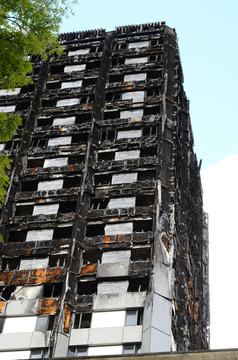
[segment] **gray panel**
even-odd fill
[[[71,106],[79,104],[79,99],[77,98],[68,98],[70,99],[66,99],[58,100],[56,106],[56,107],[67,106]]]
[[[39,258],[21,259],[19,270],[37,269],[40,268],[46,268],[48,267],[49,259],[48,257],[43,257],[45,258]]]
[[[82,55],[87,54],[90,52],[90,48],[83,48],[85,49],[81,49],[70,51],[68,52],[68,56]]]
[[[154,328],[151,328],[151,337],[150,352],[170,352],[171,350],[171,339],[170,335],[167,335],[160,331]]]
[[[104,228],[105,235],[109,235],[126,234],[131,234],[133,230],[133,222],[129,222],[127,223],[110,224],[106,224],[105,229]]]
[[[138,102],[142,102],[144,101],[145,91],[137,91],[133,92],[126,92],[122,94],[122,100],[131,100],[132,98],[133,102],[134,103]]]
[[[32,215],[34,216],[42,214],[45,215],[56,214],[58,213],[59,205],[60,204],[49,204],[45,205],[35,205],[33,210],[33,214]]]
[[[0,151],[3,151],[5,147],[5,143],[1,143],[0,146]]]
[[[134,343],[141,342],[142,336],[142,326],[124,326],[123,329],[123,337],[122,342],[125,343]]]
[[[132,49],[133,48],[137,49],[145,47],[148,47],[150,43],[148,42],[150,41],[143,41],[139,42],[133,42],[128,44],[128,49]]]
[[[125,294],[127,291],[129,283],[128,281],[119,281],[113,282],[113,281],[111,282],[103,282],[98,284],[97,289],[97,294],[101,295],[104,294]]]
[[[154,293],[153,300],[153,313],[151,322],[151,326],[158,329],[159,330],[168,335],[170,335],[171,331],[171,324],[172,320],[171,318],[172,306],[171,301],[164,298]]]
[[[137,73],[135,74],[129,74],[124,76],[124,82],[133,81],[142,81],[146,80],[147,74],[145,73]]]
[[[63,179],[58,179],[60,180],[46,181],[42,181],[38,183],[37,191],[44,191],[55,190],[62,189],[63,185]]]
[[[103,252],[102,257],[102,263],[113,263],[122,261],[127,262],[125,261],[129,262],[131,254],[131,250],[119,250],[115,251],[109,251]]]
[[[109,208],[107,209],[113,209],[128,208],[133,207],[134,209],[135,205],[136,198],[135,196],[133,197],[126,197],[111,199],[110,200],[107,207]]]
[[[125,65],[136,64],[146,63],[148,60],[148,58],[146,57],[141,57],[139,58],[126,58],[125,61]]]
[[[0,112],[2,112],[11,113],[15,111],[16,105],[10,105],[8,106],[0,106]]]
[[[70,117],[60,118],[54,118],[53,123],[52,125],[55,126],[67,125],[71,125],[75,124],[75,121],[76,117],[74,116]]]
[[[142,117],[143,115],[143,109],[138,109],[136,110],[129,110],[121,111],[120,113],[120,117],[121,119],[128,118],[135,118]]]
[[[49,343],[50,336],[50,332],[44,332],[46,333],[40,332],[25,332],[19,333],[21,332],[17,333],[5,333],[0,334],[0,350],[8,350],[12,351],[17,350],[26,350],[32,348],[39,348],[48,347]]]
[[[133,183],[137,181],[137,177],[138,173],[124,173],[119,174],[114,174],[112,177],[112,185],[117,184],[129,183]]]
[[[26,241],[40,241],[51,240],[53,236],[53,229],[46,229],[42,230],[31,230],[27,232]]]
[[[138,159],[140,156],[140,150],[130,150],[128,151],[119,151],[115,153],[115,160],[117,161],[131,159]]]
[[[88,344],[89,330],[90,329],[73,329],[71,330],[69,346],[83,345],[87,345]]]
[[[66,145],[70,145],[72,140],[72,137],[70,136],[59,136],[55,138],[50,138],[48,141],[48,145],[46,146],[55,146]]]
[[[98,266],[97,274],[97,278],[103,277],[106,278],[122,276],[128,276],[129,270],[129,262],[120,262],[116,263],[112,263],[100,264]]]
[[[64,334],[60,332],[58,332],[57,335],[55,351],[54,356],[55,358],[62,357],[66,357],[68,354],[69,339],[69,335],[68,334]]]
[[[82,80],[77,80],[79,81],[63,82],[61,84],[61,89],[72,88],[77,88],[82,86]]]
[[[66,157],[61,157],[61,158],[45,159],[43,168],[53,167],[57,167],[66,166],[68,162],[68,158]]]
[[[73,65],[65,66],[64,68],[64,72],[67,73],[72,73],[73,71],[77,72],[85,70],[86,66],[86,64],[81,64],[77,65]]]
[[[13,300],[8,300],[7,303],[5,310],[5,316],[23,316],[38,315],[39,311],[39,305],[40,299],[34,299],[28,300],[27,297],[25,301],[25,299],[19,300],[21,299]],[[43,286],[42,289],[43,291]]]
[[[21,89],[22,88],[15,88],[15,90],[12,90],[0,89],[0,96],[7,96],[16,95],[20,93]]]
[[[137,293],[115,294],[110,294],[100,295],[98,294],[94,296],[93,305],[93,310],[119,310],[127,308],[127,309],[132,308],[136,308],[143,307],[145,302],[146,294],[145,292],[139,292],[141,293]]]
[[[158,294],[167,298],[171,298],[172,294],[171,293],[171,284],[172,280],[171,277],[171,273],[172,269],[167,266],[156,261],[154,265],[154,275],[155,273],[154,280],[154,291]]]
[[[15,290],[11,295],[11,300],[21,300],[34,299],[42,297],[44,288],[44,285],[37,285],[33,286],[17,286]]]
[[[122,343],[122,341],[123,327],[111,327],[105,328],[101,327],[103,328],[96,328],[90,329],[89,334],[89,340],[88,344],[91,345],[105,345],[118,344]]]
[[[141,137],[142,135],[142,129],[138,129],[136,130],[130,130],[118,131],[117,135],[117,139],[136,138]]]

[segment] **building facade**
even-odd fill
[[[12,158],[11,183],[1,215],[1,229],[5,243],[0,243],[1,259],[0,290],[0,357],[6,359],[66,357],[196,350],[209,348],[209,308],[207,219],[202,210],[202,194],[198,164],[193,149],[193,138],[189,115],[189,105],[183,89],[183,78],[175,30],[160,22],[143,25],[120,27],[110,33],[100,30],[62,34],[61,41],[65,51],[63,56],[52,56],[46,63],[36,57],[32,59],[34,67],[33,84],[13,92],[0,91],[0,111],[19,113],[23,118],[23,124],[12,141],[0,145],[2,154],[7,154]]]

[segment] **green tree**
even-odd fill
[[[29,59],[29,55],[40,55],[44,60],[51,54],[56,52],[59,54],[63,52],[57,39],[57,36],[62,18],[71,10],[71,6],[77,0],[0,0],[0,89],[14,90],[17,87],[21,87],[32,82],[30,74],[32,73],[32,65]],[[21,122],[20,116],[13,114],[0,113],[0,142],[5,142],[11,140]],[[10,168],[10,160],[5,156],[0,156],[0,208],[4,201],[4,197],[9,181],[6,170]]]

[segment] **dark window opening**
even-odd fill
[[[149,280],[147,276],[146,278],[134,278],[129,280],[128,292],[136,292],[147,291],[148,289],[149,284]]]
[[[48,100],[43,100],[42,103],[42,107],[45,108],[52,108],[56,106],[56,100],[52,99],[46,99]]]
[[[63,184],[63,188],[67,188],[80,187],[81,177],[78,175],[74,175],[76,176],[70,177],[65,178]]]
[[[95,175],[95,185],[104,185],[109,186],[111,182],[112,176],[112,174],[103,174],[99,175]]]
[[[2,258],[2,271],[6,271],[18,269],[20,262],[20,258],[18,257],[16,258]]]
[[[160,62],[163,58],[162,54],[159,54],[155,55],[150,55],[149,57],[149,61],[152,62]]]
[[[83,328],[90,328],[91,323],[92,313],[77,313],[79,314],[75,314],[74,319],[73,327],[74,329]]]
[[[61,85],[61,82],[59,81],[50,81],[52,82],[48,82],[47,85],[47,90],[50,90],[59,89]]]
[[[38,182],[39,181],[32,181],[28,180],[30,181],[22,181],[21,191],[24,192],[34,191],[37,190]]]
[[[83,86],[89,86],[96,85],[97,81],[97,77],[90,77],[86,78],[86,76],[83,80]]]
[[[10,286],[1,286],[0,289],[0,300],[8,300],[10,299],[11,295],[15,290],[16,286],[12,285]]]
[[[53,122],[53,119],[51,118],[39,118],[37,122],[37,125],[38,127],[51,126]]]
[[[158,131],[158,126],[153,126],[149,127],[144,127],[143,130],[143,136],[152,136],[157,135]]]
[[[146,261],[150,259],[151,257],[151,248],[132,248],[131,253],[131,261]]]
[[[15,216],[22,216],[31,215],[33,211],[34,205],[18,205],[20,206],[16,206]]]
[[[143,309],[131,309],[126,311],[125,326],[135,326],[142,325],[143,321]]]
[[[47,145],[49,139],[48,137],[46,138],[34,138],[32,139],[30,147],[32,148],[35,147],[45,148]]]
[[[58,282],[60,283],[48,284],[44,284],[44,286],[43,297],[46,298],[58,297],[61,296],[62,290],[63,285],[62,282]]]
[[[25,230],[21,230],[19,231],[10,231],[9,233],[9,237],[8,241],[11,242],[24,242],[26,238],[26,235],[27,231]]]
[[[68,159],[68,165],[72,165],[81,164],[84,160],[84,154],[82,155],[74,156],[70,156]]]
[[[51,75],[58,74],[62,74],[64,71],[64,67],[66,66],[62,65],[51,65],[51,67],[50,71]]]
[[[77,346],[79,347],[69,347],[68,353],[68,357],[84,357],[88,355],[88,349],[87,347],[83,347]]]
[[[123,65],[125,61],[124,57],[119,57],[121,58],[113,58],[112,61],[112,67]]]
[[[153,224],[152,220],[142,220],[138,221],[134,221],[133,224],[133,228],[134,232],[143,232],[152,231],[152,224]]]
[[[103,235],[104,234],[104,230],[105,224],[88,224],[87,226],[86,237],[91,237],[99,235]]]
[[[156,175],[156,174],[155,170],[149,170],[145,171],[140,171],[138,174],[138,181],[154,180]]]
[[[91,210],[106,209],[107,205],[109,201],[109,199],[107,198],[105,199],[92,199],[91,202]]]
[[[58,213],[62,213],[60,214],[73,212],[75,213],[77,201],[65,201],[67,202],[62,202],[60,203]]]
[[[158,70],[156,71],[148,71],[147,74],[147,79],[151,80],[152,79],[161,79],[162,77],[162,70]]]
[[[37,158],[33,159],[28,159],[27,164],[27,168],[39,168],[43,167],[44,163],[45,158],[44,160],[44,158]]]
[[[19,148],[20,144],[21,141],[19,140],[11,140],[13,141],[8,141],[5,146],[4,150],[11,150],[9,151],[17,150]]]
[[[91,121],[92,116],[92,112],[87,112],[85,113],[81,113],[78,115],[77,115],[75,123],[77,124],[81,124],[82,123]]]
[[[87,104],[92,104],[93,102],[95,97],[94,94],[93,95],[81,96],[79,100],[80,100],[80,104],[82,105]]]
[[[58,255],[50,255],[49,258],[49,267],[64,267],[66,265],[67,255],[68,254],[62,254]]]
[[[146,195],[141,195],[136,197],[136,206],[149,206],[154,204],[154,195],[150,195],[144,194]]]
[[[108,130],[106,131],[102,131],[101,134],[101,142],[108,140],[111,141],[115,140],[116,132],[115,130]]]
[[[34,84],[30,84],[26,86],[24,86],[22,87],[20,93],[21,94],[30,93],[28,92],[33,92],[35,87],[35,86]]]
[[[95,69],[99,68],[101,63],[101,61],[97,60],[93,61],[88,61],[86,65],[86,70]]]
[[[104,111],[104,120],[113,119],[120,118],[120,112],[118,111]]]
[[[83,253],[83,263],[84,265],[89,264],[96,264],[102,261],[101,260],[102,255],[101,251],[97,250],[92,250],[94,251],[88,251]]]
[[[115,154],[115,150],[114,152],[110,152],[108,151],[106,152],[98,152],[98,161],[105,161],[114,160]]]
[[[96,294],[97,292],[97,281],[79,281],[78,284],[78,289],[77,294],[80,295],[87,295]]]
[[[66,227],[56,227],[54,230],[53,240],[54,239],[67,238],[71,238],[72,230],[72,226],[68,226]]]
[[[160,106],[152,106],[148,107],[145,107],[144,110],[144,115],[151,115],[156,114],[154,115],[159,114],[160,114]]]
[[[106,102],[116,101],[120,101],[121,97],[121,93],[111,93],[107,92],[106,95]]]
[[[116,75],[110,75],[109,78],[109,83],[119,82],[123,82],[124,80],[124,75],[118,74],[114,74]]]
[[[140,156],[143,157],[153,157],[157,155],[157,148],[155,147],[145,147],[147,148],[142,148],[141,151]]]
[[[83,132],[85,133],[76,134],[72,136],[72,144],[76,144],[87,143],[88,141],[88,134],[87,132]]]
[[[150,87],[152,88],[148,88],[147,91],[147,97],[152,96],[159,96],[160,94],[160,88],[158,87]]]
[[[27,101],[19,103],[16,105],[16,109],[15,110],[16,112],[21,111],[27,110],[29,107],[30,103],[29,101],[25,102]]]

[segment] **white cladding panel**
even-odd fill
[[[0,89],[0,96],[7,96],[16,95],[20,93],[21,89],[22,88],[15,88],[15,90],[12,90]]]
[[[132,130],[118,131],[117,135],[117,139],[135,138],[141,137],[142,135],[142,129],[138,129],[136,130]]]
[[[137,42],[129,43],[128,48],[128,49],[132,49],[133,48],[137,49],[145,47],[148,47],[149,45],[149,41],[140,41],[142,42]]]
[[[33,211],[33,216],[42,214],[44,215],[57,214],[59,208],[59,204],[58,203],[56,204],[38,205],[35,205]]]
[[[42,181],[38,183],[37,191],[44,191],[55,190],[62,189],[63,185],[63,179],[58,179],[60,180],[46,181]]]
[[[3,144],[0,144],[0,151],[3,151],[5,146],[5,143],[1,143]]]
[[[46,257],[44,258],[39,258],[25,259],[21,259],[19,270],[37,269],[41,269],[46,268],[48,267],[49,259],[50,258]]]
[[[130,150],[128,151],[119,151],[115,153],[115,160],[118,161],[122,160],[137,159],[140,157],[140,150]]]
[[[68,56],[82,55],[87,54],[90,52],[90,48],[86,48],[82,49],[74,50],[68,52]]]
[[[104,228],[105,235],[109,235],[126,234],[131,234],[133,230],[133,222],[129,222],[127,223],[109,224],[105,225],[105,230]]]
[[[135,203],[136,197],[122,197],[124,198],[120,198],[110,199],[110,200],[108,204],[108,209],[113,209],[126,208],[135,207]]]
[[[74,115],[73,117],[57,118],[54,119],[52,124],[53,126],[66,125],[71,125],[75,124],[75,120],[76,118]]]
[[[34,299],[41,298],[43,295],[44,285],[39,285],[37,286],[17,286],[15,291],[11,294],[11,299],[20,300],[24,299],[25,300],[30,299]],[[22,303],[20,308],[20,310],[18,306],[19,313],[23,314],[23,309],[24,307]],[[24,301],[24,303],[27,307],[27,302]],[[7,309],[9,310],[9,303]],[[31,309],[33,310],[32,306]]]
[[[10,105],[8,106],[0,106],[0,112],[3,112],[10,113],[15,111],[16,105]]]
[[[124,326],[125,320],[125,311],[110,311],[106,312],[93,312],[92,316],[91,327],[92,328],[116,327],[123,326]]]
[[[118,345],[114,346],[108,346],[90,347],[88,349],[88,356],[92,356],[109,355],[117,355],[122,354],[122,349],[123,351],[122,345]]]
[[[121,111],[120,113],[120,117],[121,119],[130,118],[135,118],[142,117],[143,115],[143,109],[138,109],[136,110],[131,110]]]
[[[61,84],[61,89],[71,88],[75,88],[83,86],[82,85],[82,80],[77,80],[79,81],[63,82]]]
[[[19,333],[26,332],[34,332],[36,324],[37,318],[37,316],[28,316],[26,317],[10,317],[5,319],[3,327],[2,333],[16,333],[21,332]]]
[[[129,262],[131,254],[131,250],[119,250],[115,251],[108,251],[103,253],[102,256],[102,263],[110,263],[125,262]]]
[[[86,66],[86,64],[81,64],[79,65],[71,65],[65,66],[64,71],[66,73],[72,73],[73,71],[77,72],[85,70]]]
[[[125,65],[136,64],[146,63],[148,60],[148,58],[146,57],[138,57],[136,58],[126,58],[125,61]]]
[[[137,73],[135,74],[129,74],[124,76],[124,82],[133,81],[142,81],[146,80],[147,74],[145,73]]]
[[[115,294],[126,294],[127,292],[128,287],[129,283],[128,281],[119,281],[113,282],[104,282],[98,283],[97,289],[97,293],[98,295]]]
[[[70,136],[61,136],[54,138],[50,138],[48,141],[48,146],[55,146],[66,145],[70,145],[71,143],[72,137]]]
[[[137,177],[138,173],[124,173],[120,174],[114,174],[112,177],[112,185],[117,184],[129,183],[133,183],[137,181]]]
[[[68,161],[68,158],[67,157],[63,157],[61,158],[45,159],[43,168],[53,167],[57,167],[66,166]]]
[[[77,98],[68,98],[70,99],[66,99],[58,100],[56,106],[56,107],[67,106],[71,106],[79,104],[79,99]]]
[[[25,350],[27,351],[8,351],[0,352],[0,358],[3,360],[13,360],[30,359],[31,351],[29,350]]]
[[[133,103],[139,102],[143,102],[144,100],[145,92],[143,91],[137,91],[133,92],[126,92],[122,94],[122,100],[128,100],[132,99]]]
[[[31,230],[27,232],[26,241],[40,241],[51,240],[53,236],[53,229],[45,229],[41,230]]]

